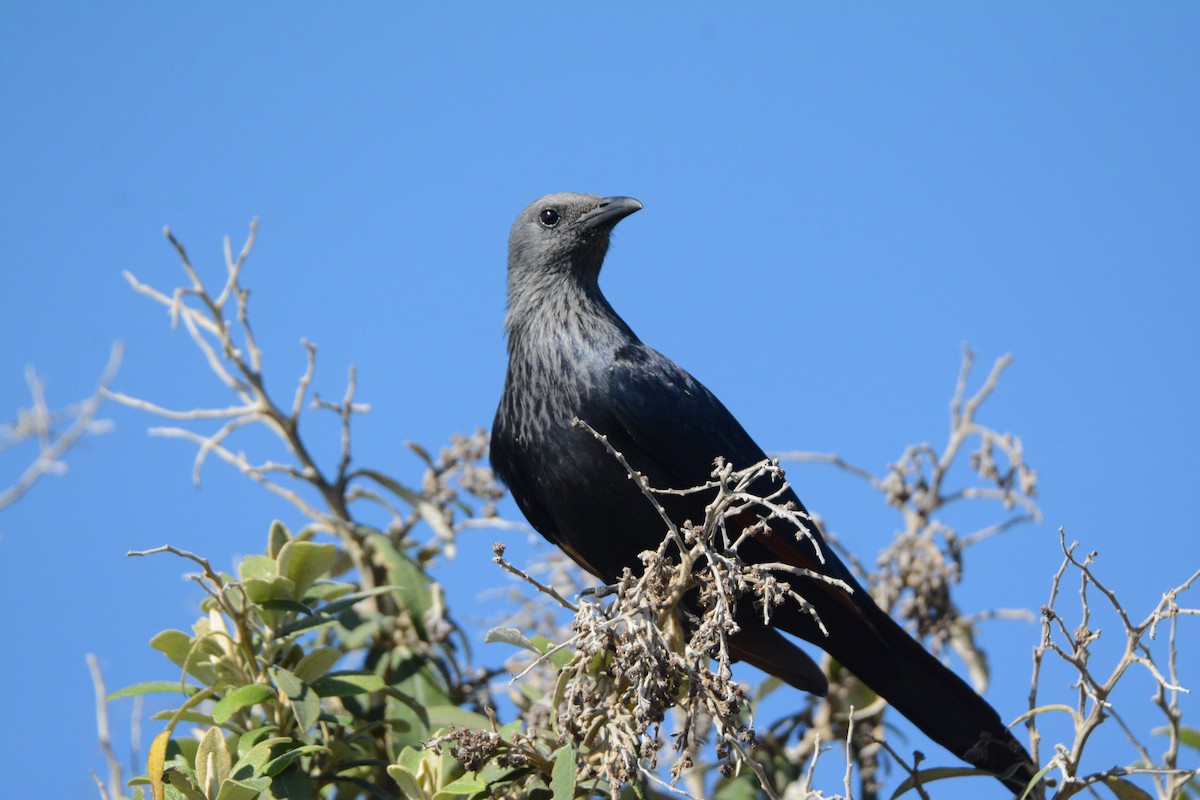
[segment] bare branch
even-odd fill
[[[284,472],[301,480],[309,480],[309,477],[291,467],[270,464],[263,466],[256,466],[250,463],[243,453],[234,453],[219,443],[214,441],[214,436],[207,437],[182,428],[164,427],[157,427],[149,430],[150,435],[184,439],[198,445],[206,453],[212,453],[244,474],[262,485],[269,491],[286,500],[328,530],[335,530],[338,526],[328,515],[320,512],[305,501],[295,492],[278,485],[266,476],[270,473]]]
[[[43,384],[32,367],[26,369],[26,378],[33,400],[32,408],[19,411],[17,422],[0,426],[0,453],[28,439],[35,439],[38,444],[38,453],[32,462],[12,484],[0,492],[0,510],[14,503],[45,474],[62,474],[67,468],[62,458],[84,435],[106,433],[111,427],[110,423],[96,419],[96,415],[106,396],[107,388],[115,377],[121,362],[123,347],[118,341],[111,349],[108,363],[99,379],[96,390],[92,396],[60,412],[51,412],[46,402]],[[68,427],[60,432],[55,430],[58,425],[69,419]]]
[[[104,397],[129,407],[139,409],[167,419],[182,420],[225,419],[260,413],[259,408],[252,406],[236,406],[214,409],[191,409],[183,411],[172,410],[142,399],[130,396],[120,392],[104,390]]]
[[[579,606],[569,601],[552,587],[537,580],[524,571],[516,567],[502,557],[506,549],[501,543],[495,543],[493,547],[494,555],[493,562],[500,566],[506,571],[532,585],[540,592],[550,597],[562,607],[574,613],[579,612]]]
[[[121,798],[124,783],[121,764],[112,747],[107,712],[106,691],[98,660],[94,654],[87,654],[86,659],[93,684],[96,708],[97,734],[99,744],[108,768],[107,795],[112,798]],[[97,777],[97,781],[104,790],[104,785]]]
[[[820,463],[836,467],[866,481],[874,488],[880,488],[880,480],[867,470],[846,460],[834,453],[820,453],[804,451],[784,451],[770,454],[772,457],[782,462],[793,461],[803,463]]]

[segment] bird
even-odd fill
[[[718,457],[740,470],[765,460],[766,454],[719,399],[688,372],[643,342],[611,306],[598,284],[615,225],[644,206],[631,197],[556,192],[536,200],[517,215],[509,237],[505,330],[508,354],[507,374],[490,437],[490,464],[532,527],[600,581],[615,583],[626,568],[638,572],[640,552],[657,548],[667,533],[662,517],[622,465],[593,433],[573,421],[583,420],[655,488],[687,489],[708,482]],[[996,774],[1009,789],[1020,795],[1036,773],[1036,766],[991,705],[883,611],[823,539],[796,494],[789,488],[775,500],[792,504],[807,529],[802,536],[776,520],[769,531],[745,541],[738,554],[749,563],[788,563],[841,581],[843,585],[789,573],[781,576],[819,614],[824,630],[797,601],[774,608],[767,624],[753,608],[738,608],[729,645],[732,658],[752,664],[800,690],[825,696],[829,682],[819,666],[785,632],[820,647],[940,745],[975,767]],[[703,520],[706,497],[695,493],[664,495],[661,504],[674,521]]]

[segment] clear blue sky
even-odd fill
[[[5,2],[0,15],[0,412],[27,402],[21,370],[31,362],[47,377],[53,405],[87,394],[115,339],[129,347],[116,388],[174,406],[227,402],[182,333],[120,278],[122,268],[167,289],[181,279],[160,227],[169,223],[210,276],[218,275],[222,234],[240,241],[252,216],[263,224],[246,278],[273,388],[286,393],[303,368],[302,335],[321,345],[318,390],[339,396],[347,363],[358,364],[360,396],[375,408],[357,427],[357,461],[412,480],[419,468],[402,441],[438,446],[454,431],[489,425],[503,377],[504,262],[508,224],[524,204],[550,190],[635,195],[647,208],[621,225],[602,281],[613,303],[640,334],[709,384],[766,448],[832,451],[879,470],[912,441],[942,442],[961,341],[979,351],[981,366],[1010,350],[1016,358],[983,420],[1021,435],[1039,476],[1046,521],[985,544],[969,556],[963,606],[1039,608],[1058,562],[1057,526],[1100,552],[1100,569],[1138,616],[1197,566],[1200,183],[1200,8],[1193,4],[672,5],[344,5]],[[99,654],[110,687],[176,674],[145,645],[157,630],[191,625],[198,595],[176,559],[127,560],[124,551],[172,542],[226,565],[261,546],[272,517],[299,524],[299,515],[214,461],[195,491],[188,445],[145,436],[149,416],[108,405],[117,430],[71,454],[69,475],[47,479],[0,517],[0,685],[4,691],[0,768],[10,796],[95,797],[87,769],[100,769],[84,653]],[[791,470],[801,494],[860,555],[872,556],[895,525],[894,515],[852,481],[809,466]],[[1006,718],[1022,711],[1036,625],[1006,622],[984,628],[996,680],[988,696]],[[488,614],[476,592],[506,582],[487,560],[491,540],[519,535],[486,532],[467,542],[447,578],[454,608],[468,619]],[[1185,627],[1184,684],[1200,686],[1194,623]],[[1093,767],[1105,767],[1128,751],[1102,744]],[[334,444],[335,429],[311,425],[311,436]],[[1136,714],[1131,723],[1144,732],[1158,719]],[[5,453],[0,483],[19,469]],[[481,662],[508,655],[480,647]]]

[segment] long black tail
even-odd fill
[[[814,602],[829,635],[813,637],[811,620],[801,618],[799,610],[771,618],[773,624],[816,643],[935,741],[974,767],[1000,774],[1017,767],[1011,777],[1001,781],[1019,796],[1037,771],[1028,753],[1005,726],[997,712],[966,683],[931,654],[867,596],[865,590],[857,586],[853,596],[827,586],[805,595]],[[1029,797],[1041,797],[1041,791],[1034,790]]]

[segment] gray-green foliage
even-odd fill
[[[214,571],[205,559],[170,548],[163,549],[196,562],[202,570],[193,577],[206,591],[200,615],[189,631],[169,630],[155,634],[150,643],[180,669],[179,682],[139,684],[116,692],[109,699],[141,693],[169,693],[179,696],[179,706],[156,716],[168,723],[151,748],[162,752],[161,767],[133,783],[150,787],[155,797],[220,798],[310,798],[332,796],[396,796],[380,787],[389,782],[388,768],[438,730],[444,719],[468,719],[472,687],[462,678],[457,630],[432,616],[438,588],[408,552],[390,546],[378,532],[360,532],[379,554],[387,584],[365,590],[349,576],[336,574],[343,562],[334,543],[312,541],[311,530],[293,534],[277,521],[271,527],[264,553],[243,558],[235,575]],[[462,769],[444,766],[439,773],[446,782],[462,776]],[[198,741],[189,731],[196,725],[208,731]],[[450,635],[432,634],[440,621]]]

